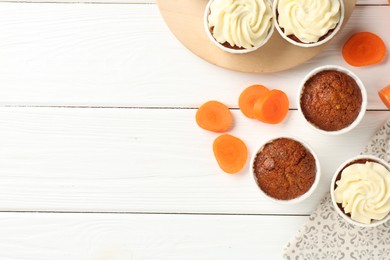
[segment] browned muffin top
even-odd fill
[[[267,194],[275,199],[284,200],[288,200],[293,199],[307,192],[314,182],[316,173],[316,164],[315,159],[311,153],[300,143],[294,140],[286,138],[279,138],[265,145],[261,151],[256,156],[254,162],[254,171],[259,187]]]
[[[354,79],[348,75],[342,72],[334,70],[326,70],[318,73],[305,82],[300,101],[302,111],[306,119],[311,123],[321,129],[327,131],[335,131],[343,129],[353,123],[357,117],[361,109],[362,101],[362,94],[358,85]]]

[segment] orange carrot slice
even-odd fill
[[[273,124],[277,124],[283,121],[286,116],[288,112],[289,106],[289,101],[287,95],[282,91],[274,89],[266,93],[264,96],[259,98],[255,104],[254,109],[255,117],[259,120],[265,123]]]
[[[351,36],[348,41],[344,45],[342,50],[342,54],[344,58],[347,63],[353,66],[366,66],[380,63],[385,58],[386,54],[386,48],[385,44],[381,38],[375,34],[368,32],[360,32]]]
[[[223,134],[216,138],[213,144],[213,152],[219,166],[224,172],[232,174],[239,172],[244,167],[247,160],[248,155],[247,148],[244,142],[240,139],[231,135],[227,134]]]
[[[387,107],[388,108],[390,109],[390,85],[388,85],[388,86],[384,88],[378,92],[379,96],[383,102]]]
[[[201,106],[198,110],[196,114],[196,121],[199,126],[204,129],[215,132],[223,132],[227,130],[231,127],[233,119],[230,111],[228,107],[221,103],[217,101],[208,101]]]
[[[269,91],[265,86],[259,85],[252,85],[244,90],[239,97],[239,106],[241,111],[246,117],[251,118],[255,118],[254,109],[254,105],[256,101],[266,93]]]

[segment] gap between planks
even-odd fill
[[[64,105],[58,106],[52,105],[44,106],[46,105],[39,106],[41,105],[0,105],[0,109],[3,108],[47,108],[62,109],[60,108],[69,109],[121,109],[138,110],[136,109],[143,110],[196,110],[200,107],[190,107],[160,106],[76,106],[70,105],[68,106]],[[379,112],[390,111],[390,110],[386,109],[368,109],[365,111]],[[229,107],[230,110],[241,110],[237,107]],[[299,109],[295,108],[289,108],[289,111],[296,111]]]
[[[196,215],[205,216],[265,216],[288,217],[304,217],[311,216],[308,214],[270,214],[248,213],[210,213],[204,212],[206,213],[194,212],[140,212],[120,211],[70,211],[52,210],[54,211],[44,210],[33,211],[29,210],[0,210],[0,214],[3,213],[32,213],[45,214],[49,213],[56,214],[107,214],[130,215],[191,215],[198,216]]]
[[[115,4],[122,5],[156,5],[156,3],[152,2],[114,2],[116,1],[111,2],[107,2],[81,1],[22,1],[17,1],[19,0],[14,1],[10,0],[2,1],[0,0],[0,3],[7,3],[34,4],[112,4],[117,5]],[[376,4],[379,5],[381,4]]]

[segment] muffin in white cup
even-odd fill
[[[251,158],[250,169],[251,173],[260,192],[267,199],[280,204],[293,204],[301,202],[309,197],[314,191],[318,185],[321,173],[319,160],[313,149],[306,143],[296,137],[277,137],[269,140],[258,148]]]
[[[273,19],[272,6],[270,0],[210,0],[205,9],[204,20],[205,31],[209,38],[216,46],[224,51],[235,54],[242,54],[254,51],[264,45],[269,39],[273,33],[274,28]]]
[[[336,171],[333,177],[330,188],[331,197],[333,205],[339,215],[348,222],[354,225],[362,227],[373,227],[384,223],[390,220],[390,165],[382,159],[369,155],[360,155],[344,162]]]
[[[355,128],[362,120],[366,111],[367,103],[367,95],[365,87],[362,81],[351,71],[343,67],[335,65],[326,65],[317,68],[308,73],[304,78],[300,86],[297,97],[298,109],[310,127],[321,133],[328,135],[338,135],[346,133]]]
[[[343,0],[275,0],[273,4],[273,9],[275,26],[280,35],[287,41],[292,44],[301,47],[315,47],[324,44],[334,37],[340,29],[344,19],[344,4]]]

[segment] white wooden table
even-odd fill
[[[182,46],[167,29],[154,2],[142,0],[95,0],[87,5],[65,0],[37,0],[36,3],[0,1],[0,259],[149,259],[280,259],[282,249],[327,192],[332,174],[339,163],[361,151],[372,134],[390,115],[378,98],[377,91],[390,83],[390,58],[380,65],[364,68],[350,68],[340,56],[341,46],[352,33],[359,31],[371,31],[381,36],[390,49],[390,7],[385,0],[360,0],[347,26],[322,55],[292,70],[268,75],[252,75],[233,72],[213,66],[198,58]],[[314,195],[303,203],[293,206],[277,205],[261,198],[247,169],[236,175],[223,174],[213,159],[211,144],[216,135],[199,129],[194,120],[196,108],[209,99],[219,100],[231,107],[236,123],[231,133],[243,139],[251,152],[257,145],[275,135],[294,135],[310,143],[317,152],[322,164],[322,179]],[[369,100],[368,111],[362,123],[351,133],[338,137],[322,136],[309,128],[298,114],[295,98],[299,82],[310,69],[325,64],[345,65],[359,75],[367,87]],[[283,124],[272,126],[246,119],[237,108],[237,96],[247,85],[258,83],[284,90],[291,100],[291,111]]]

